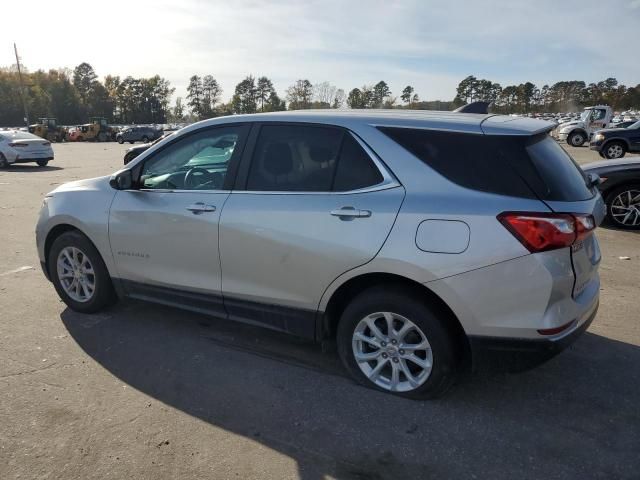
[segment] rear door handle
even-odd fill
[[[333,210],[329,213],[333,216],[336,216],[342,219],[367,218],[371,216],[371,211],[368,210],[356,209],[353,207],[343,207],[337,210]]]
[[[206,204],[202,202],[197,202],[185,208],[190,211],[194,214],[200,214],[206,212],[213,212],[216,210],[216,206]]]

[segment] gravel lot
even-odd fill
[[[601,309],[590,330],[570,349],[538,369],[518,375],[485,374],[463,379],[454,391],[439,401],[419,402],[396,398],[356,386],[344,373],[334,352],[323,353],[319,347],[285,335],[136,301],[123,303],[103,314],[84,316],[69,311],[40,272],[33,231],[42,196],[63,182],[111,173],[120,167],[125,147],[115,144],[55,144],[56,159],[46,169],[27,164],[0,171],[0,395],[0,479],[98,479],[250,478],[273,479],[491,478],[604,479],[640,478],[640,235],[601,227],[598,233],[603,254]],[[570,151],[581,164],[600,158],[584,147]]]

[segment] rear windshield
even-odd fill
[[[11,140],[28,139],[37,139],[41,137],[29,133],[16,130],[8,131],[0,132],[0,138]]]
[[[532,182],[532,187],[539,197],[546,200],[573,201],[586,200],[592,198],[594,194],[588,186],[583,172],[565,150],[553,139],[545,134],[532,137],[526,148],[529,158],[539,178],[537,184]]]
[[[387,127],[377,127],[384,133],[450,181],[470,189],[523,198],[539,198],[543,200],[576,201],[592,198],[594,193],[589,190],[582,171],[555,141],[546,134],[531,136],[501,136]]]

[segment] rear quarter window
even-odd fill
[[[476,134],[390,127],[377,127],[384,133],[438,173],[454,183],[470,189],[492,193],[524,198],[536,198],[528,186],[506,162],[505,156],[496,154],[495,145],[491,138],[482,134]]]
[[[568,154],[547,134],[528,136],[502,136],[388,127],[379,127],[379,129],[440,174],[456,184],[475,190],[522,198],[537,198],[550,201],[579,201],[593,198],[594,192],[587,187],[584,174]]]

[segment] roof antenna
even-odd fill
[[[490,105],[494,102],[486,101],[475,101],[468,104],[462,106],[452,111],[458,113],[488,114]]]

